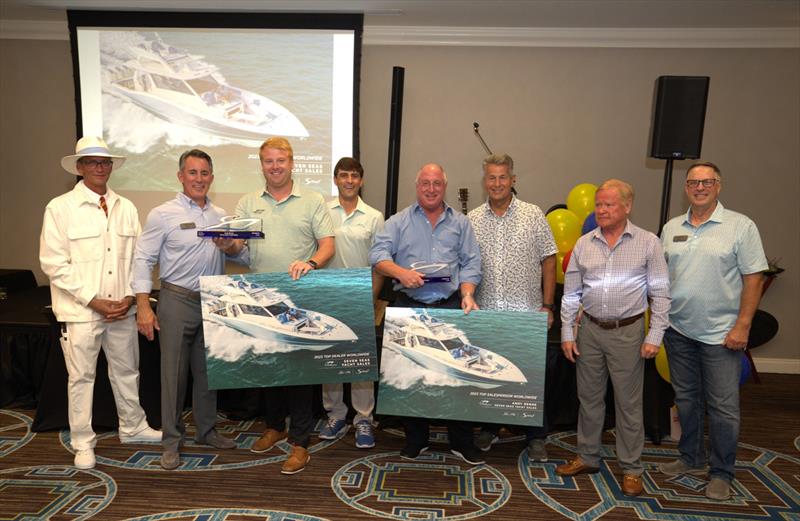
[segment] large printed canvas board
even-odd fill
[[[347,382],[378,379],[370,268],[335,270],[315,270],[294,282],[286,272],[201,277],[201,297],[209,389],[221,389]]]
[[[544,407],[544,386],[546,359],[547,314],[538,312],[474,311],[465,316],[462,310],[438,309],[387,308],[385,321],[377,412],[381,414],[535,426],[542,426]]]

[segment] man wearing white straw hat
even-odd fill
[[[121,443],[159,442],[162,433],[149,427],[139,400],[139,358],[135,301],[131,286],[133,252],[140,228],[136,207],[131,202],[112,191],[107,185],[113,168],[121,166],[126,158],[111,154],[102,138],[87,136],[77,141],[75,154],[63,158],[60,163],[66,171],[83,178],[71,191],[52,200],[46,207],[40,240],[40,264],[50,281],[53,313],[63,325],[60,340],[68,373],[68,397],[71,446],[75,452],[74,466],[83,469],[94,468],[96,437],[91,425],[93,392],[97,359],[100,348],[104,349],[108,363],[109,376],[119,417],[119,434]]]

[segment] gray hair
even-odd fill
[[[432,163],[427,163],[420,168],[417,173],[415,177],[415,184],[419,182],[419,179],[422,172],[426,167],[433,166],[439,169],[442,173],[443,179],[445,184],[447,184],[447,175],[444,169],[441,165],[437,163],[431,162]]]
[[[208,163],[210,172],[213,173],[213,163],[211,157],[205,152],[199,149],[191,149],[182,153],[179,159],[179,170],[183,171],[187,157],[192,157],[200,159],[204,159]]]
[[[508,166],[508,173],[513,176],[514,161],[508,154],[504,153],[499,154],[491,154],[485,157],[482,162],[482,168],[484,173],[486,173],[488,165]]]

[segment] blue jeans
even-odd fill
[[[709,420],[710,458],[710,475],[730,482],[734,476],[740,418],[739,397],[739,383],[741,371],[741,352],[728,349],[722,345],[710,345],[685,337],[670,327],[665,333],[664,342],[666,347],[672,384],[682,432],[678,446],[683,462],[692,467],[702,467],[706,461],[706,453],[704,445],[704,414],[707,406]]]

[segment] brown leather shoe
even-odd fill
[[[590,467],[583,462],[580,457],[577,457],[567,463],[556,467],[555,471],[558,475],[565,476],[573,476],[584,473],[595,473],[599,471],[599,467]]]
[[[297,473],[303,470],[308,462],[310,461],[310,455],[307,449],[303,447],[295,445],[292,449],[292,452],[282,466],[281,473],[289,475]]]
[[[642,493],[643,489],[642,481],[640,476],[629,474],[625,474],[623,478],[622,493],[628,496],[638,496]]]
[[[250,450],[255,453],[262,453],[270,450],[279,442],[287,438],[287,432],[268,428],[264,432],[262,436],[254,443]]]

